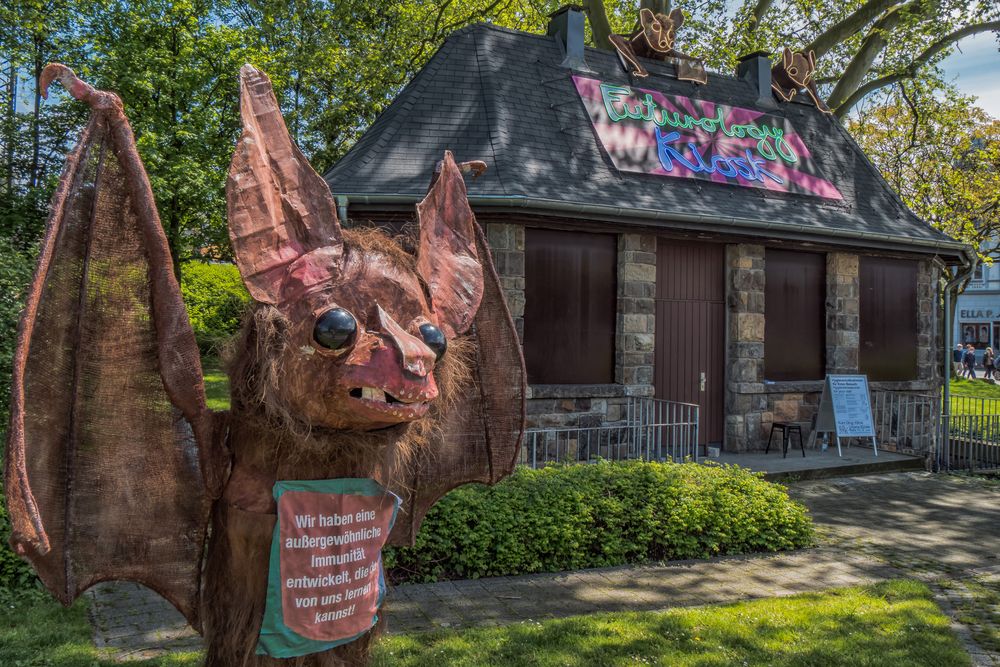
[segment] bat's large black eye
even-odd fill
[[[333,350],[341,349],[353,341],[357,330],[357,322],[354,316],[348,311],[342,308],[334,308],[324,312],[318,317],[314,326],[313,337],[318,344],[326,348]]]
[[[424,343],[435,353],[437,361],[441,359],[445,353],[447,346],[447,339],[441,330],[429,323],[425,323],[418,328]]]

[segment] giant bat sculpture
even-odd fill
[[[13,547],[32,563],[44,583],[65,605],[100,580],[130,580],[146,585],[171,601],[206,638],[208,666],[279,665],[281,660],[255,653],[264,612],[270,548],[276,520],[273,488],[278,481],[365,478],[391,491],[403,500],[388,542],[410,544],[428,508],[447,491],[468,481],[494,483],[513,470],[524,422],[524,367],[516,334],[482,233],[469,207],[462,171],[484,169],[482,163],[459,164],[446,152],[426,197],[417,207],[420,237],[407,240],[372,230],[341,228],[329,188],[290,139],[267,76],[248,65],[241,70],[241,112],[244,128],[233,158],[227,186],[230,234],[241,275],[254,301],[229,365],[233,407],[225,414],[207,410],[198,351],[171,267],[171,259],[146,175],[119,98],[88,86],[63,65],[51,64],[42,73],[42,90],[55,79],[92,108],[91,118],[62,175],[18,335],[5,478]],[[294,659],[302,667],[363,663],[373,632],[365,632],[358,640]]]

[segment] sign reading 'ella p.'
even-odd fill
[[[277,506],[277,522],[272,543],[266,604],[257,653],[279,658],[294,657],[325,650],[354,639],[373,628],[384,592],[381,552],[392,526],[400,499],[371,479],[337,479],[329,480],[277,482],[273,490]]]
[[[573,82],[586,108],[596,133],[616,168],[623,171],[707,180],[715,182],[840,200],[843,196],[821,173],[805,145],[786,119],[756,111],[626,86],[612,84],[574,75]]]

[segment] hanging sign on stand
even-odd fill
[[[840,438],[870,438],[876,457],[878,454],[867,377],[866,375],[826,375],[814,436],[821,433],[833,433],[837,443],[838,456],[842,456]]]

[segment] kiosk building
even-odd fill
[[[484,160],[489,168],[481,177],[467,180],[470,203],[486,234],[522,342],[530,381],[529,427],[590,426],[622,420],[628,396],[650,396],[701,405],[700,442],[736,452],[763,448],[773,421],[797,422],[808,432],[827,373],[866,373],[873,388],[925,394],[941,390],[939,282],[941,265],[966,263],[970,248],[929,227],[903,204],[838,121],[802,94],[786,102],[772,94],[770,60],[760,52],[744,58],[733,75],[710,73],[706,85],[676,79],[675,64],[643,60],[649,77],[630,77],[614,53],[584,47],[584,16],[569,6],[554,14],[545,36],[479,24],[454,32],[326,178],[343,214],[354,222],[401,227],[409,222],[443,150],[452,150],[458,160]]]

